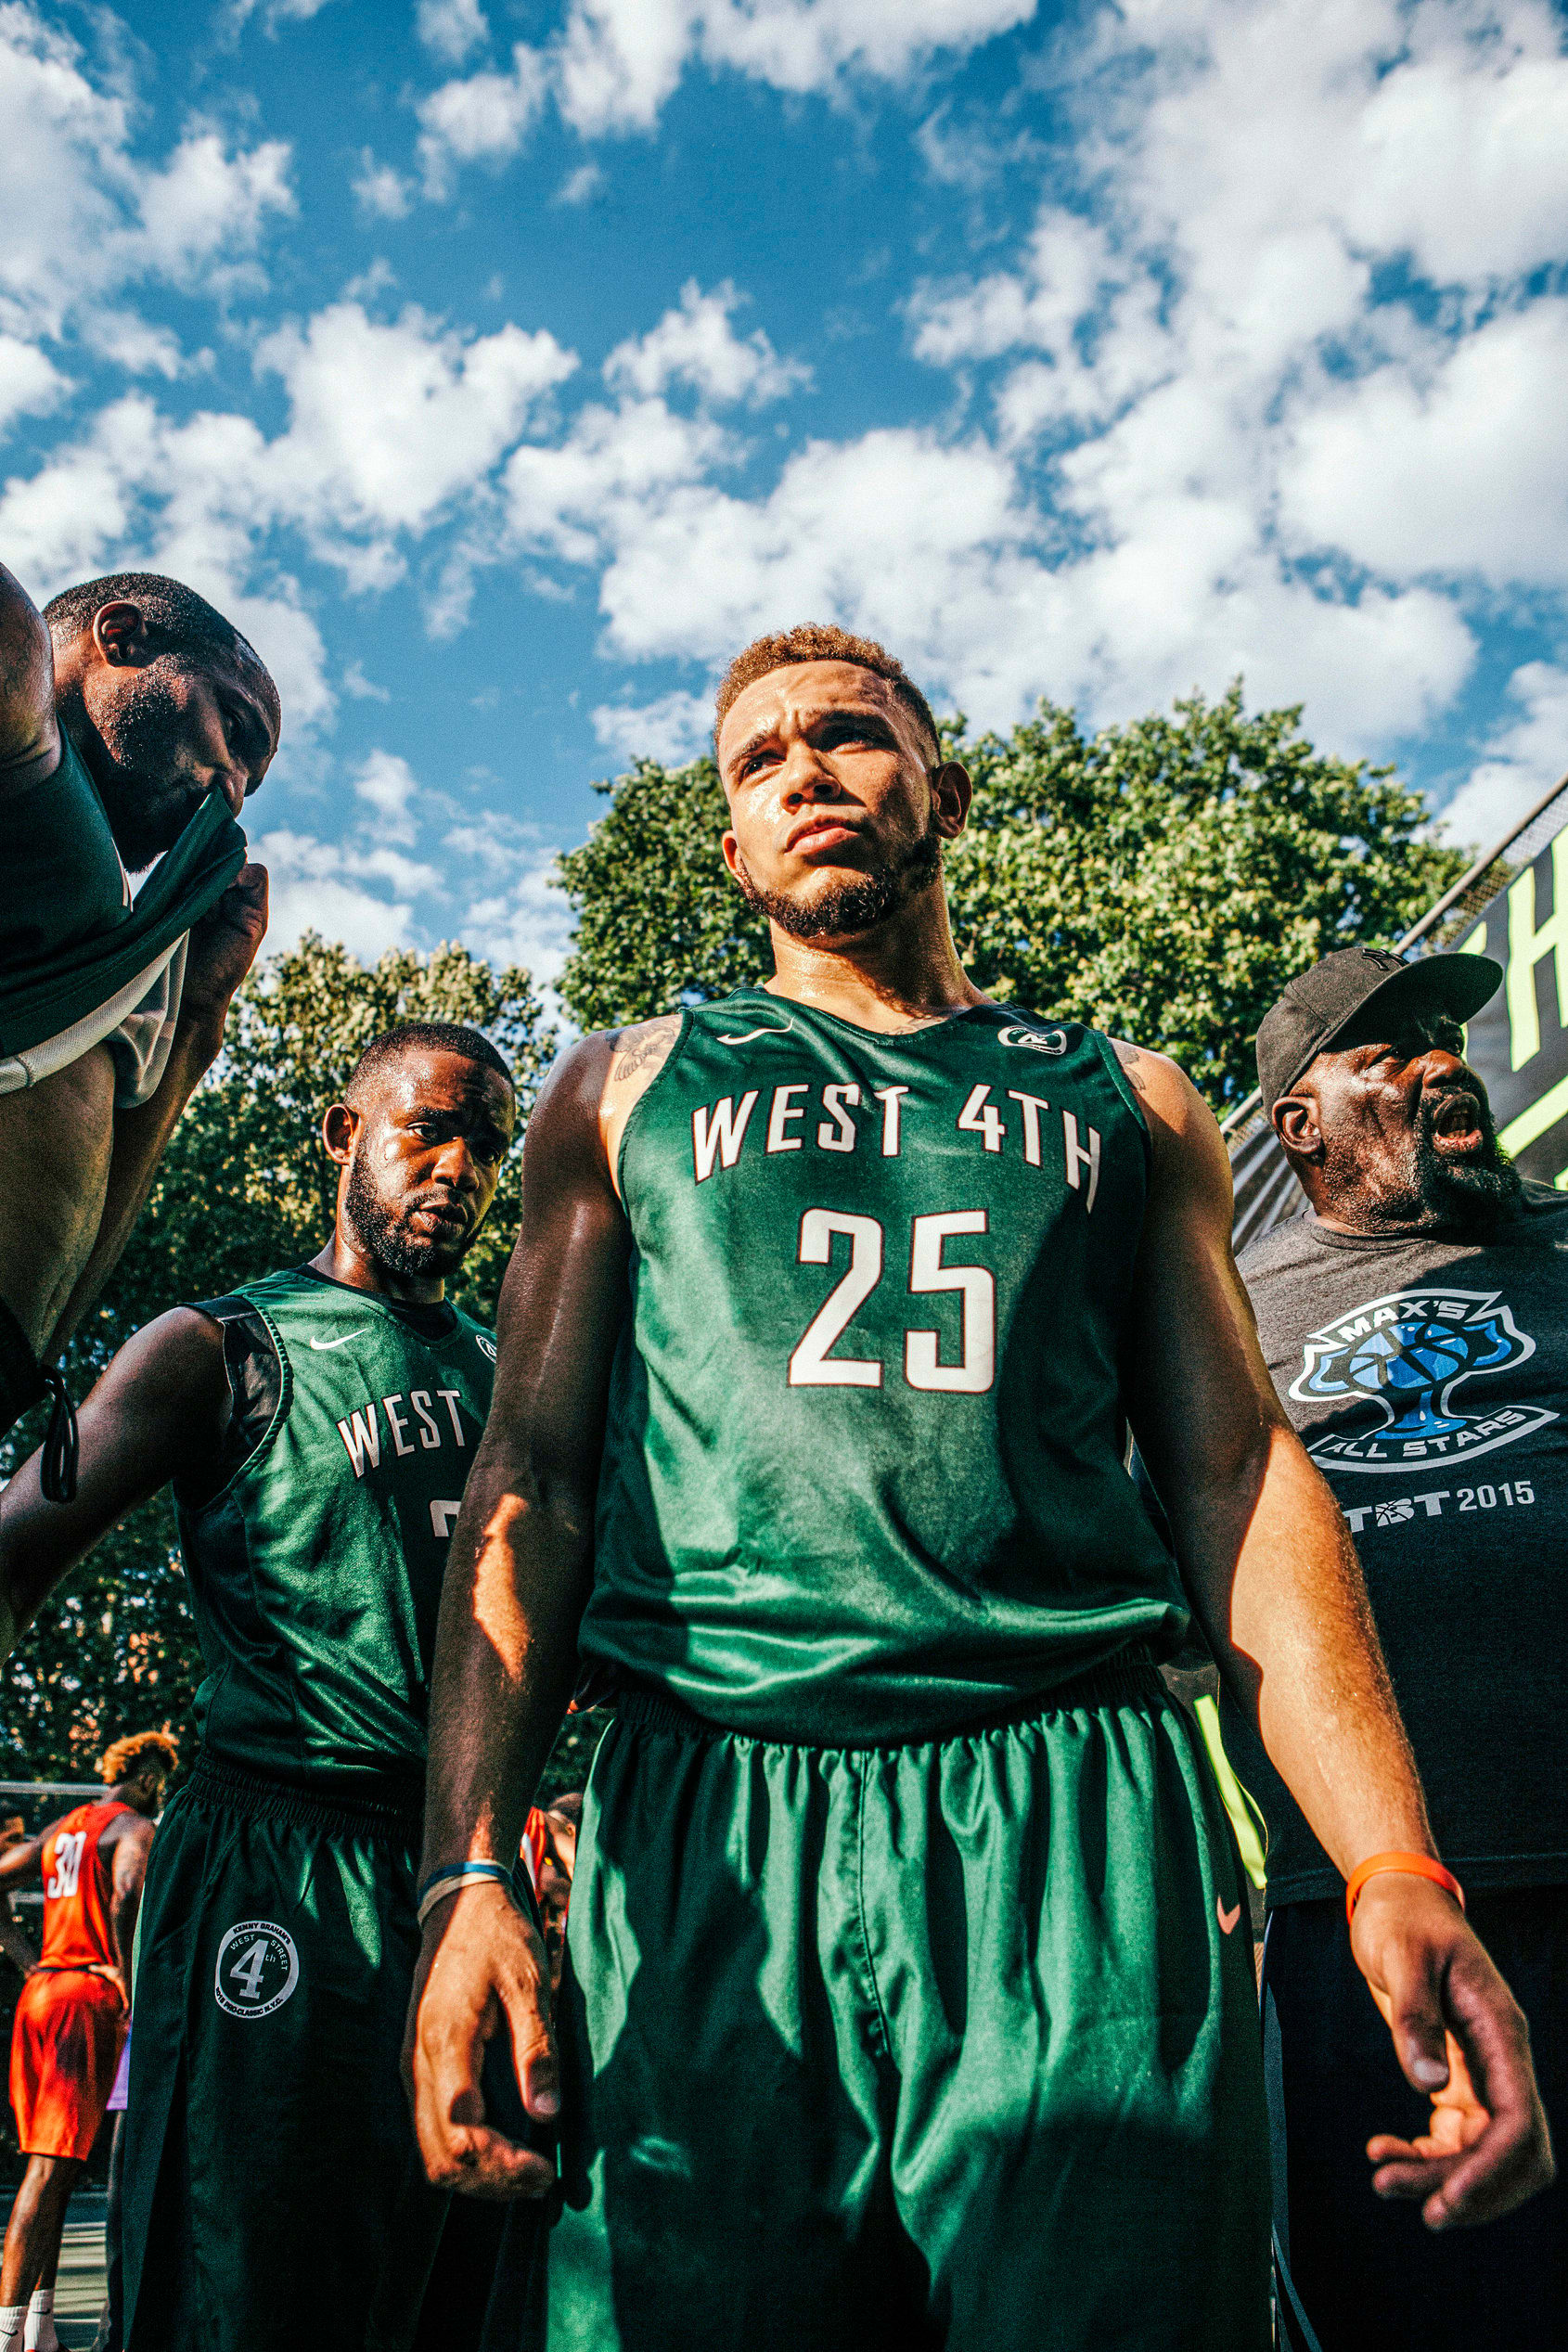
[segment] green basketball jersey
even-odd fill
[[[236,1767],[272,1779],[418,1801],[424,1777],[429,1679],[448,1540],[490,1404],[495,1347],[489,1335],[456,1309],[443,1336],[423,1339],[385,1300],[297,1270],[277,1273],[234,1294],[262,1317],[278,1355],[282,1383],[269,1424],[227,1484],[204,1503],[176,1492],[181,1541],[206,1672],[195,1707],[205,1752]]]
[[[1120,1372],[1150,1162],[1148,1129],[1107,1039],[989,1004],[917,1032],[884,1035],[757,989],[684,1013],[677,1044],[625,1125],[619,1176],[633,1238],[632,1308],[615,1363],[598,1508],[595,1582],[583,1629],[585,1653],[739,1732],[825,1743],[917,1739],[993,1716],[1088,1669],[1134,1640],[1174,1645],[1188,1619],[1175,1566],[1128,1477]]]

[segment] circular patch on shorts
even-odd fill
[[[266,1920],[250,1920],[231,1926],[220,1944],[214,1977],[214,1997],[219,2006],[234,2017],[263,2018],[278,2009],[292,1995],[299,1978],[299,1960],[296,1946],[286,1929]]]

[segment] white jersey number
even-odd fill
[[[56,1899],[73,1896],[77,1891],[80,1870],[86,1840],[86,1831],[62,1832],[54,1843],[55,1868],[45,1886],[45,1896]]]
[[[962,1294],[961,1340],[958,1361],[949,1364],[940,1360],[941,1333],[932,1329],[911,1329],[905,1333],[904,1369],[907,1384],[920,1391],[983,1394],[994,1385],[996,1351],[996,1281],[986,1267],[945,1264],[944,1246],[950,1238],[988,1232],[987,1212],[976,1210],[916,1216],[912,1221],[908,1285],[911,1295],[955,1292]],[[803,1215],[797,1249],[800,1265],[830,1265],[836,1235],[850,1241],[850,1265],[807,1329],[789,1360],[790,1384],[881,1387],[884,1369],[880,1359],[833,1356],[829,1353],[882,1279],[885,1253],[883,1227],[876,1218],[858,1215],[811,1208]]]

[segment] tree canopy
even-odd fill
[[[1431,815],[1423,795],[1399,786],[1391,770],[1319,754],[1300,730],[1300,707],[1247,713],[1239,684],[1214,703],[1197,696],[1162,713],[1087,737],[1072,711],[1047,704],[1009,736],[967,739],[961,717],[946,729],[949,752],[969,764],[976,789],[969,829],[945,863],[958,951],[979,986],[1047,1015],[1080,1019],[1175,1055],[1217,1110],[1252,1090],[1252,1036],[1284,981],[1335,945],[1394,940],[1463,868],[1464,854],[1421,838]],[[561,879],[577,914],[573,952],[559,983],[564,1003],[583,1028],[617,1025],[764,977],[770,968],[765,923],[744,904],[724,868],[718,844],[726,812],[713,761],[706,756],[673,771],[645,760],[606,791],[610,804],[585,844],[561,858]]]

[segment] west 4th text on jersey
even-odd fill
[[[835,1155],[854,1154],[867,1137],[866,1148],[886,1159],[903,1155],[906,1128],[916,1121],[942,1121],[944,1113],[932,1101],[907,1106],[911,1088],[902,1084],[863,1089],[859,1083],[831,1083],[819,1087],[801,1080],[774,1086],[765,1123],[752,1121],[764,1090],[752,1088],[692,1110],[693,1179],[700,1185],[738,1163],[749,1134],[765,1156],[812,1149]],[[1086,1213],[1092,1212],[1099,1185],[1102,1142],[1099,1131],[1065,1109],[1054,1115],[1049,1099],[1020,1088],[1004,1089],[1012,1112],[995,1098],[994,1086],[980,1081],[953,1097],[952,1127],[990,1155],[1011,1149],[1031,1167],[1043,1167],[1060,1144],[1067,1184],[1084,1194]]]
[[[353,1408],[347,1420],[339,1419],[336,1423],[357,1480],[363,1478],[366,1467],[380,1467],[382,1438],[377,1406],[385,1416],[392,1457],[409,1458],[418,1450],[438,1451],[448,1442],[436,1405],[438,1399],[450,1421],[451,1439],[458,1449],[468,1450],[460,1416],[460,1392],[456,1388],[414,1389],[406,1393],[407,1412],[403,1391],[367,1401],[365,1408]],[[417,1434],[418,1445],[409,1441],[411,1433]]]

